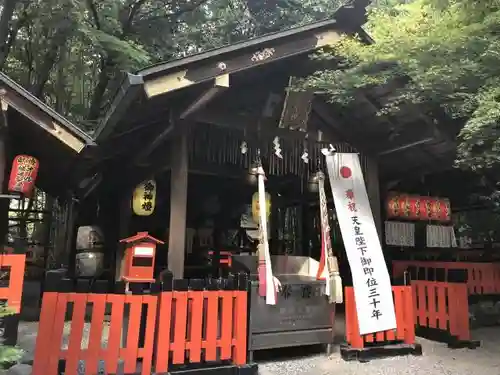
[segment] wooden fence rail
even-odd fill
[[[7,307],[16,313],[20,313],[24,277],[26,254],[0,254],[0,268],[3,272],[5,270],[8,277],[8,286],[4,286],[0,287],[0,299],[7,301]],[[6,279],[1,281],[7,281]]]
[[[471,336],[469,324],[468,296],[467,285],[463,283],[453,283],[416,280],[412,280],[411,284],[413,292],[417,330],[420,335],[448,343],[449,347],[456,348],[461,348],[465,347],[473,349],[479,346],[479,342],[471,340]]]
[[[103,369],[107,375],[119,373],[149,375],[153,372],[166,373],[178,365],[188,366],[198,365],[202,368],[215,364],[235,367],[245,365],[247,360],[247,298],[248,280],[245,274],[223,280],[173,280],[168,272],[162,283],[151,285],[151,290],[136,295],[124,294],[125,290],[122,284],[115,293],[89,292],[89,284],[81,283],[75,286],[71,280],[47,279],[43,301],[35,352],[33,375],[57,375],[63,365],[65,375],[78,375],[83,364],[87,375],[93,375]],[[68,336],[66,318],[69,314],[71,328]],[[102,289],[99,283],[93,286]],[[72,313],[68,314],[70,304]]]
[[[404,354],[422,355],[421,345],[415,343],[415,320],[413,298],[412,290],[410,286],[392,286],[393,291],[396,319],[396,329],[365,335],[360,335],[353,287],[345,287],[346,338],[347,345],[341,349],[341,355],[346,360],[359,359],[357,360],[367,359],[373,356],[384,356]],[[396,347],[394,344],[400,344]]]
[[[500,294],[500,264],[496,263],[451,262],[419,261],[393,261],[393,277],[401,277],[405,271],[411,267],[415,267],[417,275],[422,275],[422,278],[428,281],[452,282],[454,281],[449,279],[450,270],[465,270],[467,274],[467,279],[466,284],[470,295],[495,294]]]

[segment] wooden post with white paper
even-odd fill
[[[329,179],[338,219],[352,276],[359,327],[359,333],[363,335],[397,328],[391,282],[369,202],[358,154],[352,153],[338,153],[330,152],[325,155]]]

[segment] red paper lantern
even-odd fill
[[[28,197],[32,194],[39,168],[39,163],[37,159],[31,156],[25,155],[17,155],[14,159],[10,175],[8,189],[10,192],[14,192],[22,194]]]
[[[399,215],[403,218],[409,218],[410,216],[410,203],[409,196],[407,195],[402,195],[399,197],[400,207],[400,211]]]
[[[397,195],[393,195],[388,197],[386,211],[387,209],[387,216],[390,218],[394,218],[399,216],[399,199]]]
[[[387,200],[386,210],[387,210],[387,218],[399,218],[413,220],[430,220],[446,222],[451,220],[451,211],[449,199],[433,197],[402,194],[394,193],[390,193]]]
[[[416,196],[410,196],[409,199],[409,203],[410,209],[409,218],[413,220],[419,220],[420,218],[420,197]]]
[[[451,207],[450,200],[448,199],[443,199],[444,208],[443,206],[441,216],[443,221],[450,221],[451,219]]]

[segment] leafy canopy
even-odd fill
[[[191,54],[328,17],[342,4],[340,0],[100,0],[0,0],[0,68],[34,94],[77,123],[86,130],[92,131],[105,111],[121,80],[123,71],[132,72],[159,61],[171,60]]]
[[[394,92],[381,110],[385,112],[398,111],[402,103],[414,102],[440,106],[450,116],[463,124],[458,149],[458,165],[478,170],[495,166],[500,162],[500,43],[500,0],[418,0],[407,2],[386,0],[378,2],[370,11],[366,30],[375,41],[372,45],[365,45],[355,38],[344,38],[332,52],[325,52],[316,57],[320,59],[342,58],[345,65],[344,70],[325,70],[317,72],[308,78],[306,84],[329,96],[332,101],[343,102],[351,100],[356,90],[387,84],[395,80],[407,82]]]

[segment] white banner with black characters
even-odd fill
[[[333,153],[326,155],[326,163],[336,211],[352,275],[360,334],[367,334],[396,328],[396,319],[390,278],[371,210],[362,172],[358,154],[350,153]]]

